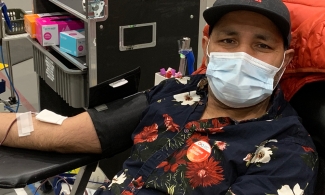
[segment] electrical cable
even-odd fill
[[[16,111],[12,109],[12,108],[8,106],[4,106],[5,108],[11,112],[16,113]]]
[[[11,78],[8,73],[7,70],[7,69],[8,68],[4,67],[5,72],[7,76],[11,86],[15,93],[17,97],[17,106],[15,111],[9,107],[7,106],[5,106],[5,108],[12,112],[16,112],[17,114],[20,104],[20,99],[18,94],[12,82]],[[0,46],[0,55],[1,53],[2,62],[0,63],[4,64],[4,58],[2,46]]]

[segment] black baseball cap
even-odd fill
[[[208,8],[203,12],[203,16],[205,20],[210,27],[209,30],[209,34],[211,34],[213,27],[223,15],[233,11],[244,10],[255,12],[265,16],[271,20],[278,28],[282,34],[284,40],[284,44],[287,49],[290,43],[291,35],[291,29],[290,14],[288,9],[284,3],[280,0],[216,0],[212,7]]]

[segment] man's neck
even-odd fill
[[[255,118],[259,118],[265,114],[267,110],[269,105],[270,97],[258,104],[250,107],[242,108],[232,108],[223,104],[223,103],[216,99],[213,95],[213,93],[209,93],[208,98],[208,102],[205,110],[202,116],[202,119],[214,118],[223,117],[229,117],[234,120],[239,121],[251,119]]]

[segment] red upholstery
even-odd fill
[[[325,23],[325,1],[311,0],[306,1],[304,0],[283,0],[286,4],[290,11],[292,24],[292,39],[290,47],[296,51],[293,59],[287,68],[280,83],[285,95],[286,100],[290,100],[296,92],[306,84],[312,82],[325,80],[325,45],[323,44],[325,41],[325,33],[324,29]]]

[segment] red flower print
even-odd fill
[[[128,185],[132,190],[137,189],[141,189],[144,184],[144,182],[142,180],[142,176],[138,177],[138,179],[134,180]]]
[[[213,127],[209,128],[206,128],[211,132],[225,132],[221,129],[225,126],[229,125],[230,123],[229,119],[225,118],[214,118],[213,120],[212,118],[212,123]]]
[[[129,191],[124,190],[121,194],[122,195],[134,195],[134,193]]]
[[[218,150],[222,150],[222,151],[226,149],[227,143],[222,141],[215,141],[215,145],[220,149]]]
[[[136,144],[144,142],[152,142],[156,140],[158,136],[158,126],[157,124],[153,124],[153,125],[145,127],[144,127],[142,131],[134,137],[134,144]]]
[[[177,124],[173,122],[173,120],[168,114],[164,114],[163,117],[165,118],[164,121],[165,124],[167,128],[167,130],[172,131],[172,132],[179,131],[179,125],[177,125]]]
[[[186,142],[188,147],[192,145],[194,143],[198,141],[204,141],[208,143],[209,140],[207,136],[203,136],[199,133],[197,133],[195,132]]]
[[[312,148],[304,146],[301,147],[303,148],[305,152],[314,152],[314,150]]]
[[[205,187],[214,185],[219,184],[223,179],[224,181],[223,168],[220,166],[218,166],[219,162],[220,161],[216,161],[212,158],[210,158],[202,162],[197,163],[193,162],[188,162],[187,165],[187,170],[184,176],[190,180],[190,185],[194,188],[201,186]]]
[[[181,150],[183,151],[175,152],[173,153],[171,157],[168,161],[164,161],[160,163],[157,167],[157,168],[161,168],[164,167],[164,172],[168,172],[169,170],[174,173],[177,170],[178,166],[182,164],[186,164],[186,161],[182,158],[186,155],[187,151],[185,150]]]
[[[203,119],[201,120],[200,121],[200,122],[205,123],[209,122],[208,121],[208,119]]]
[[[224,127],[230,124],[230,119],[228,118],[214,118],[216,119],[212,119],[212,123],[214,126],[215,127]]]
[[[187,123],[185,126],[186,129],[190,129],[194,128],[194,130],[200,132],[204,132],[204,128],[202,128],[200,127],[200,123],[197,121],[194,121]]]

